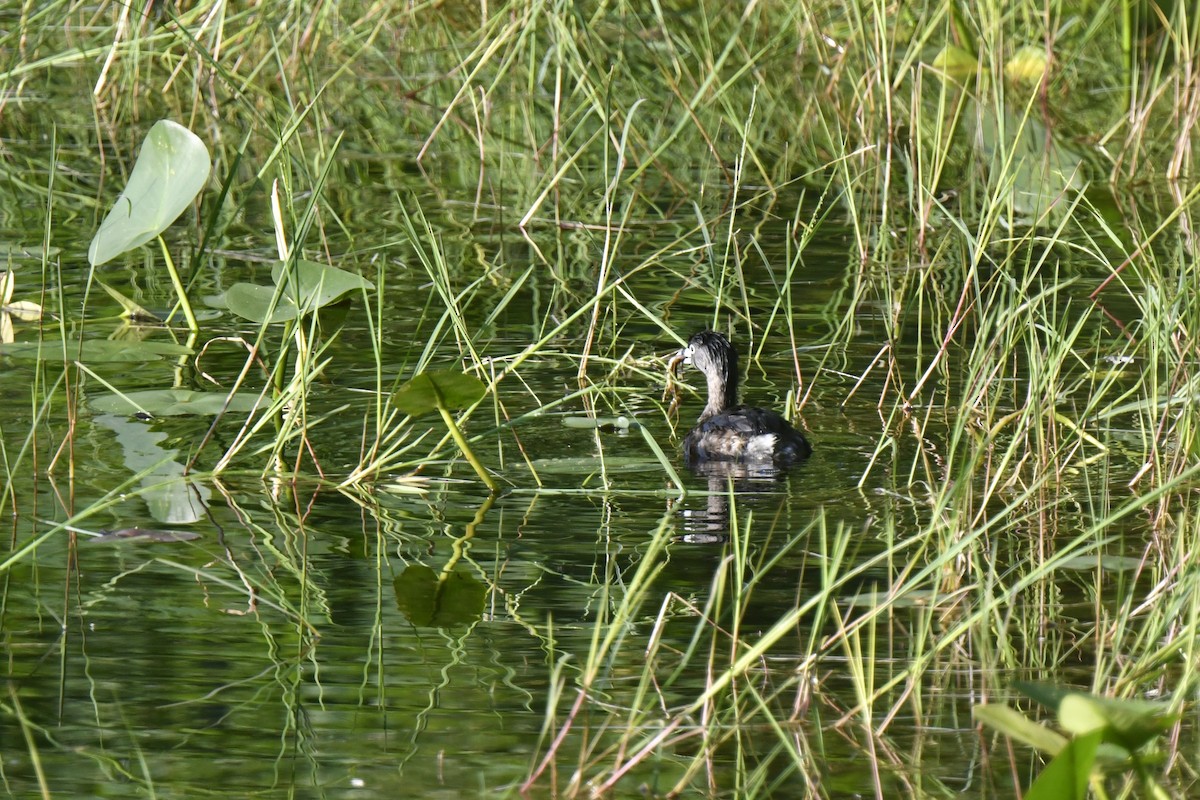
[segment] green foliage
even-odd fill
[[[129,414],[141,411],[157,416],[201,415],[210,416],[226,412],[249,413],[257,407],[257,399],[246,395],[229,396],[219,392],[201,392],[179,388],[134,391],[94,398],[90,403],[95,410],[104,413]]]
[[[1073,738],[1052,760],[1040,774],[1024,796],[1028,800],[1086,800],[1088,793],[1095,756],[1102,734],[1097,731]]]
[[[404,414],[416,416],[435,410],[441,415],[449,433],[467,461],[491,492],[495,493],[499,487],[495,480],[477,458],[450,410],[472,405],[482,400],[487,388],[475,376],[449,371],[439,371],[418,374],[397,389],[392,398],[393,405]]]
[[[169,342],[142,340],[108,340],[90,339],[79,342],[67,342],[47,338],[41,342],[20,342],[0,343],[0,353],[14,358],[44,361],[61,361],[66,353],[67,357],[78,358],[86,363],[132,363],[158,360],[166,357],[187,356],[194,352],[190,347]]]
[[[298,258],[293,265],[277,262],[272,267],[273,286],[239,283],[234,284],[221,297],[210,300],[213,306],[225,308],[243,318],[256,323],[275,324],[294,320],[333,304],[350,293],[374,289],[374,284],[359,275],[331,266]]]
[[[96,679],[106,603],[164,615],[167,625],[127,626],[189,637],[177,608],[223,609],[244,591],[246,619],[219,613],[223,632],[252,621],[264,637],[265,689],[242,663],[211,697],[187,673],[197,646],[176,651],[184,714],[211,700],[236,731],[285,721],[254,741],[365,741],[323,726],[353,717],[357,735],[383,709],[386,730],[426,687],[430,707],[410,725],[413,753],[446,753],[445,791],[513,786],[514,753],[539,752],[526,777],[544,794],[872,795],[999,796],[1034,771],[1028,754],[962,730],[962,692],[995,696],[1013,672],[1077,680],[1080,660],[1126,694],[1158,680],[1180,698],[1194,697],[1200,638],[1200,461],[1195,155],[1194,9],[1188,5],[1038,3],[483,3],[465,23],[461,3],[140,4],[21,4],[1,31],[6,227],[0,258],[30,260],[46,322],[14,333],[46,339],[2,349],[4,501],[14,520],[3,607],[14,688],[0,715],[27,740],[3,778],[18,793],[65,796],[92,758],[120,791],[182,795],[172,760],[190,749],[114,745],[122,727],[169,732],[119,715],[164,707],[128,683]],[[122,142],[162,115],[204,130],[223,183],[190,236],[200,244],[185,270],[188,291],[226,292],[206,344],[91,343],[106,297],[75,292],[66,244],[126,170],[97,142]],[[678,421],[662,396],[662,351],[681,331],[714,320],[748,334],[747,367],[778,389],[773,401],[819,432],[822,455],[785,485],[675,475]],[[1169,718],[1073,692],[1052,698],[1059,722],[1043,725],[1008,707],[979,707],[977,718],[1054,758],[1030,788],[1034,796],[1079,797],[1108,773],[1157,795],[1147,764]],[[237,520],[225,548],[172,566],[202,598],[155,579],[152,605],[121,593],[165,563],[120,563],[112,579],[33,524],[33,515],[105,513],[111,503],[160,520],[190,512],[198,523]],[[92,247],[93,264],[154,237],[151,223],[134,224],[134,207],[165,209],[189,193],[139,176],[176,155],[148,143]],[[467,675],[480,676],[485,706],[507,729],[494,751],[457,752],[430,741]],[[483,547],[454,536],[457,560],[429,567],[476,488],[459,489],[450,446],[494,492],[498,474],[515,484]],[[127,315],[165,305],[154,251],[105,273]],[[347,574],[376,618],[359,663],[341,646],[335,578]],[[411,624],[459,626],[451,669],[389,656],[437,650],[436,636],[405,642],[394,604]],[[83,731],[41,701],[53,695],[94,698]],[[606,512],[603,522],[542,512],[574,493]],[[304,716],[310,681],[356,713]],[[340,761],[400,771],[392,746]],[[179,417],[151,425],[118,417],[139,403]],[[334,337],[329,321],[365,294],[369,308]],[[719,520],[702,549],[681,509]],[[924,761],[954,750],[980,769],[937,769]],[[48,661],[41,647],[50,610],[64,637]],[[243,283],[252,265],[277,256],[271,283]],[[1187,758],[1172,758],[1168,778],[1187,796]],[[443,600],[458,582],[478,581],[449,615]],[[236,479],[206,497],[204,467]],[[1188,718],[1174,747],[1192,753],[1197,731]],[[60,552],[66,591],[45,591]],[[20,318],[6,284],[0,322]],[[248,466],[271,477],[261,492],[240,471]],[[395,485],[407,491],[398,510],[379,500]],[[31,788],[38,753],[57,759]],[[446,437],[413,417],[437,411]],[[478,585],[491,593],[485,624],[479,621]],[[632,418],[639,436],[603,436]],[[185,285],[161,245],[181,304]],[[341,775],[320,752],[312,768]],[[246,418],[209,422],[224,407]],[[456,757],[489,769],[453,770]]]
[[[483,398],[486,392],[486,386],[473,375],[451,371],[436,371],[416,375],[397,389],[392,398],[393,405],[402,413],[413,416],[419,416],[443,408],[451,410],[464,408],[473,405]]]
[[[1038,800],[1054,800],[1058,798],[1086,798],[1089,787],[1109,769],[1134,770],[1148,796],[1166,797],[1165,793],[1147,769],[1145,749],[1177,722],[1178,714],[1170,713],[1168,704],[1146,701],[1109,698],[1041,683],[1017,682],[1016,689],[1056,713],[1059,727],[1072,735],[1069,740],[1039,723],[1034,722],[1008,706],[989,704],[973,708],[975,718],[1004,735],[1025,743],[1054,757],[1031,786],[1026,797]]]
[[[156,123],[147,134],[126,186],[91,241],[88,256],[91,266],[99,266],[129,250],[151,241],[170,226],[194,200],[206,184],[211,168],[211,159],[207,147],[194,133],[173,121],[164,119]]]

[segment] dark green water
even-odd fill
[[[638,432],[600,434],[562,424],[590,410],[581,399],[511,425],[504,422],[578,391],[587,317],[568,327],[499,390],[504,413],[476,412],[467,429],[507,490],[492,505],[462,460],[426,466],[415,483],[396,476],[343,490],[336,485],[359,461],[375,382],[366,312],[354,305],[310,398],[313,426],[301,477],[260,477],[267,459],[248,453],[220,480],[173,481],[169,496],[146,491],[164,464],[185,464],[208,432],[208,417],[164,417],[153,421],[96,412],[89,401],[140,388],[209,388],[195,362],[89,363],[90,375],[70,370],[76,406],[65,388],[45,389],[63,374],[62,358],[41,364],[0,355],[0,433],[14,511],[3,579],[2,644],[9,690],[0,700],[3,788],[15,797],[450,797],[512,793],[537,767],[572,703],[598,619],[605,619],[664,528],[671,536],[649,595],[606,665],[601,691],[533,792],[564,791],[576,766],[623,723],[655,636],[667,644],[655,655],[662,709],[686,708],[712,678],[698,660],[680,658],[731,549],[731,530],[749,530],[750,563],[762,574],[739,629],[751,641],[820,590],[828,548],[814,533],[814,520],[855,533],[846,558],[864,561],[929,521],[922,488],[892,466],[912,464],[918,451],[937,463],[959,422],[938,412],[897,422],[875,407],[888,388],[884,369],[869,372],[851,393],[886,341],[884,286],[924,267],[913,254],[863,265],[842,219],[831,219],[808,247],[802,267],[788,283],[789,233],[773,214],[748,208],[742,244],[745,281],[720,317],[760,358],[747,360],[746,398],[782,409],[795,384],[795,363],[813,387],[801,419],[817,450],[808,462],[779,479],[738,483],[732,513],[721,481],[683,473],[693,493],[681,499]],[[1079,666],[1050,677],[1039,672],[1044,652],[1028,629],[937,655],[913,686],[904,680],[918,631],[954,623],[899,606],[875,632],[877,685],[900,675],[900,685],[877,704],[867,727],[854,714],[859,684],[839,649],[802,668],[797,654],[835,626],[815,630],[801,618],[790,637],[763,658],[759,688],[784,687],[772,702],[791,713],[781,733],[760,719],[733,745],[711,750],[711,771],[689,781],[717,796],[739,796],[738,776],[758,772],[778,795],[1006,797],[1037,765],[1026,756],[1015,779],[1003,745],[979,734],[969,708],[989,689],[1017,676],[1088,682],[1095,654],[1085,647],[1068,661]],[[399,203],[420,203],[448,260],[481,356],[505,363],[579,307],[595,289],[603,233],[581,227],[536,226],[528,239],[515,226],[529,199],[514,188],[510,208],[472,207],[475,174],[443,166],[436,181],[359,136],[324,201],[338,221],[304,244],[379,285],[386,388],[408,376],[433,340],[429,363],[463,367],[462,349],[396,212]],[[627,297],[604,302],[588,378],[600,414],[636,416],[682,470],[675,447],[703,401],[687,391],[677,419],[667,412],[663,360],[686,334],[713,323],[720,249],[705,247],[691,211],[657,197],[652,220],[639,219],[620,241],[613,271],[630,273]],[[86,253],[96,215],[79,188],[101,183],[91,130],[63,112],[59,161],[76,159],[49,226],[57,252],[43,302],[82,338],[107,339],[121,329],[117,306],[94,287],[83,313]],[[266,186],[242,181],[231,200],[242,216],[193,272],[193,297],[216,294],[237,280],[264,281],[272,252]],[[1123,591],[1122,578],[1064,577],[1044,600],[1061,626],[1086,626]],[[98,276],[153,310],[173,300],[160,261],[149,249],[100,269]],[[703,744],[683,737],[647,760],[618,788],[620,796],[668,791]],[[184,530],[200,535],[189,541],[99,541],[50,526],[98,505],[82,526],[92,533],[132,527]],[[35,190],[7,202],[2,238],[34,246],[48,226]],[[214,342],[201,368],[227,387],[244,363],[244,349]],[[911,382],[937,342],[912,331],[893,352]],[[201,340],[253,335],[253,327],[221,312],[204,320]],[[1036,544],[1014,539],[993,542],[998,571],[1023,563]],[[19,260],[17,298],[40,297],[42,266]],[[197,465],[203,472],[237,433],[237,421],[223,423]],[[885,586],[903,564],[867,570],[853,588],[866,594]],[[1056,492],[1126,493],[1118,480],[1100,490],[1077,473]],[[834,322],[854,313],[851,345],[827,352]],[[1118,531],[1118,551],[1136,556],[1145,547],[1144,531]],[[196,226],[181,222],[168,237],[176,251],[191,252]],[[33,162],[49,162],[49,143],[26,137],[17,148]],[[1070,538],[1083,523],[1073,516],[1050,522],[1051,537]],[[1098,351],[1120,339],[1099,320],[1088,323]],[[934,379],[940,392],[964,382],[952,363]],[[1003,648],[1013,674],[979,674]],[[24,113],[44,130],[57,120],[52,106]],[[808,759],[801,767],[777,750],[781,736]],[[152,326],[135,335],[167,343],[180,336]],[[440,435],[435,418],[417,420],[412,434]],[[16,323],[17,341],[37,341],[36,324]],[[795,193],[778,199],[789,212],[812,201]],[[787,314],[800,347],[794,352],[778,314]],[[670,256],[642,269],[643,257],[669,246]],[[765,324],[783,290],[791,310],[781,311]],[[953,269],[939,291],[955,296]],[[1112,463],[1125,480],[1137,465]]]
[[[36,795],[36,771],[18,719],[24,718],[47,782],[58,796],[125,795],[134,790],[159,796],[306,797],[491,794],[522,782],[546,750],[546,703],[556,668],[563,668],[570,684],[590,645],[593,623],[639,564],[647,543],[662,524],[676,530],[650,598],[612,669],[616,686],[637,676],[654,616],[668,594],[702,607],[727,547],[688,542],[690,533],[728,534],[729,520],[702,495],[672,501],[667,480],[640,436],[571,429],[551,413],[484,439],[483,456],[515,488],[474,521],[485,497],[465,465],[430,469],[421,495],[379,485],[370,493],[241,477],[200,484],[202,513],[186,528],[202,536],[187,542],[103,542],[57,534],[4,573],[4,647],[11,687],[5,720],[5,786],[16,796]],[[870,401],[839,405],[852,377],[828,373],[818,383],[804,417],[817,454],[783,479],[744,486],[737,496],[737,518],[763,536],[752,547],[765,558],[819,514],[863,532],[859,556],[875,548],[871,520],[883,514],[913,519],[906,502],[881,495],[879,477],[857,487],[878,435],[880,420]],[[23,509],[12,530],[18,548],[48,527],[32,521],[87,507],[132,477],[121,424],[162,433],[161,448],[183,459],[207,429],[207,419],[103,420],[83,406],[73,439],[75,476],[24,471],[15,486]],[[919,770],[899,767],[900,774],[982,797],[1005,775],[963,775],[978,754],[979,740],[970,721],[968,664],[950,659],[928,689],[951,697],[918,722],[903,706],[888,730]],[[836,652],[818,666],[812,707],[794,732],[824,765],[824,775],[801,777],[778,764],[780,791],[793,792],[818,779],[831,797],[870,792],[875,781],[859,767],[863,741],[828,728],[854,698]],[[359,452],[364,404],[350,390],[371,385],[366,332],[353,312],[313,403],[317,412],[348,402],[353,410],[313,431],[313,447],[331,476],[347,469]],[[607,346],[649,365],[608,378],[601,396],[615,412],[638,415],[674,455],[652,356],[668,354],[676,344],[637,319],[621,325]],[[386,314],[389,367],[402,371],[429,323],[424,277],[391,257],[384,268],[343,258],[342,266],[389,270]],[[811,543],[802,541],[783,554],[747,608],[743,631],[763,631],[821,584]],[[504,396],[512,416],[576,389],[578,337],[564,336],[561,358],[546,357],[520,371],[525,385]],[[816,250],[795,290],[797,328],[817,332],[843,274],[845,257],[835,240]],[[522,349],[548,304],[563,301],[554,276],[538,275],[523,301],[495,323],[485,354],[502,359]],[[707,323],[706,304],[651,270],[630,290],[642,303],[669,313],[671,327],[685,333]],[[784,341],[769,341],[745,384],[751,399],[780,408],[789,384],[790,355]],[[90,529],[173,526],[136,495],[88,518]],[[771,761],[772,736],[765,731],[748,734],[745,753],[714,753],[718,792],[738,759]],[[96,369],[124,387],[155,386],[172,367],[161,362]],[[29,425],[29,397],[10,390],[4,396],[5,442],[11,453]],[[450,560],[467,600],[413,606]],[[664,692],[664,703],[683,705],[703,689],[707,676],[693,664]],[[637,782],[665,792],[680,775],[679,762],[660,758],[638,771]],[[673,647],[685,647],[695,619],[676,603],[666,634]],[[884,675],[905,668],[901,624],[877,662]],[[7,385],[29,385],[39,369],[30,362],[0,362]],[[216,353],[204,366],[217,376],[235,373],[242,356]],[[875,348],[866,335],[860,352],[845,353],[846,363],[866,366]],[[781,680],[796,668],[783,650],[772,655]],[[701,403],[690,393],[684,397],[681,430]],[[206,323],[214,335],[238,332],[228,319]],[[166,305],[170,295],[159,284],[143,297]],[[459,363],[449,341],[438,351],[441,364]],[[538,491],[517,443],[537,468],[543,487]],[[799,352],[807,370],[821,354],[816,348]],[[101,320],[88,328],[101,336],[116,323]],[[771,276],[762,269],[749,274],[765,288]],[[709,488],[703,476],[686,477],[693,489]],[[487,431],[486,417],[477,417],[471,432]],[[509,257],[503,249],[488,253],[503,265]],[[85,397],[104,389],[89,381]],[[559,411],[582,413],[577,401]]]

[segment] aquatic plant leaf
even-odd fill
[[[151,128],[144,141],[128,183],[92,239],[88,255],[91,266],[98,266],[127,251],[151,240],[172,224],[193,201],[207,182],[211,167],[211,158],[205,144],[190,130],[170,120],[160,120]]]
[[[222,295],[209,301],[213,305],[225,308],[238,316],[259,324],[272,324],[289,321],[332,304],[351,292],[374,289],[374,284],[360,275],[316,262],[300,260],[295,262],[292,270],[285,273],[285,262],[276,262],[272,270],[274,286],[245,283],[234,284]],[[272,309],[277,291],[279,296]]]
[[[1058,708],[1059,724],[1066,730],[1077,735],[1099,732],[1104,742],[1117,745],[1132,753],[1171,727],[1177,719],[1177,715],[1167,714],[1167,704],[1140,700],[1109,698],[1082,693],[1071,693],[1064,698]]]
[[[89,403],[97,412],[127,415],[140,412],[147,412],[155,416],[201,415],[213,416],[225,409],[233,412],[248,413],[254,410],[258,403],[259,397],[239,394],[230,399],[226,394],[219,392],[201,392],[184,389],[161,389],[136,391],[93,398]]]
[[[0,311],[11,315],[19,320],[26,322],[35,321],[41,318],[44,312],[42,308],[39,304],[29,301],[14,301],[5,305]]]
[[[159,542],[182,542],[195,540],[201,538],[201,534],[191,531],[141,528],[136,527],[98,531],[99,535],[87,541],[91,543]]]
[[[872,592],[860,592],[845,598],[841,601],[853,606],[877,608],[881,607],[902,608],[927,607],[935,604],[940,600],[944,599],[945,595],[937,590],[930,589],[909,591],[897,596],[890,591]]]
[[[1021,692],[1057,713],[1059,724],[1064,730],[1076,735],[1083,735],[1098,730],[1102,732],[1102,743],[1116,745],[1132,753],[1175,723],[1177,715],[1167,713],[1169,707],[1164,703],[1144,700],[1109,698],[1085,692],[1039,683],[1022,681],[1013,685]]]
[[[1101,737],[1098,732],[1073,738],[1067,745],[1043,770],[1025,795],[1025,800],[1087,800],[1090,779]]]
[[[1029,719],[1019,711],[1005,704],[999,703],[989,703],[972,707],[972,717],[1000,733],[1050,755],[1056,755],[1069,743],[1067,738],[1041,724]]]
[[[417,416],[434,411],[438,408],[455,409],[472,405],[484,396],[487,387],[473,375],[446,370],[417,374],[393,393],[392,402],[400,412],[412,416]]]
[[[304,260],[296,260],[289,270],[284,262],[276,262],[272,268],[272,278],[276,285],[283,285],[283,294],[306,312],[321,308],[352,292],[374,289],[374,284],[360,275],[325,264]]]
[[[75,341],[64,343],[60,340],[44,340],[40,342],[17,342],[0,344],[0,356],[43,361],[56,361],[76,359],[86,362],[145,362],[173,356],[188,356],[194,352],[189,348],[175,343],[125,340],[84,340],[81,350],[79,343]]]
[[[1018,49],[1010,58],[1005,65],[1004,71],[1007,79],[1013,83],[1038,84],[1049,76],[1051,63],[1044,46],[1027,45]]]
[[[587,475],[597,473],[601,468],[601,464],[594,455],[537,459],[532,460],[531,465],[536,471],[575,475]],[[634,456],[605,456],[603,466],[609,470],[619,469],[622,473],[656,471],[661,470],[661,464],[653,459]],[[514,464],[512,469],[519,470],[526,468],[526,464]]]
[[[589,417],[572,416],[563,418],[563,425],[570,428],[589,429],[598,429],[604,432],[627,431],[636,427],[639,423],[625,416],[611,417]]]
[[[12,299],[15,288],[15,272],[9,270],[0,273],[0,313],[13,316],[22,321],[34,321],[40,319],[43,313],[43,309],[39,304],[28,301],[13,301]],[[3,339],[11,342],[11,337]]]
[[[1080,556],[1067,559],[1060,564],[1060,568],[1075,571],[1087,571],[1094,570],[1098,567],[1104,571],[1113,572],[1120,572],[1137,569],[1144,563],[1142,559],[1128,556],[1106,555],[1099,556]]]
[[[0,242],[0,259],[33,259],[52,258],[62,252],[60,247],[44,247],[40,245],[23,245],[10,242]]]
[[[951,77],[961,79],[975,74],[979,68],[979,61],[977,57],[963,48],[953,45],[947,45],[933,59],[931,66],[935,69]]]
[[[1035,116],[1018,113],[1005,107],[1001,113],[986,104],[979,107],[980,133],[973,141],[983,161],[997,178],[1009,184],[1009,199],[1014,215],[1008,224],[1041,222],[1045,224],[1059,218],[1070,205],[1068,199],[1083,189],[1083,158],[1075,149],[1062,141]]]
[[[280,296],[272,309],[276,293],[276,287],[245,283],[238,283],[231,286],[225,293],[215,300],[214,305],[226,308],[235,315],[259,324],[274,324],[289,321],[297,318],[302,314],[300,309],[288,296]]]

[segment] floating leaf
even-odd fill
[[[360,275],[325,264],[304,260],[296,260],[290,270],[285,271],[287,265],[283,262],[276,262],[272,268],[272,278],[276,285],[283,285],[285,294],[307,312],[323,307],[351,292],[374,289],[374,284]]]
[[[292,320],[300,317],[301,311],[288,296],[280,296],[272,309],[272,302],[276,295],[276,287],[243,283],[237,283],[230,287],[220,298],[220,304],[238,316],[256,323],[264,323],[273,324]]]
[[[1136,569],[1143,564],[1143,560],[1128,556],[1106,555],[1096,556],[1079,556],[1067,559],[1061,563],[1060,568],[1077,571],[1087,571],[1094,570],[1098,567],[1104,571],[1115,572],[1127,571]]]
[[[1061,141],[1037,116],[1018,113],[1005,107],[999,114],[988,104],[979,109],[980,135],[972,140],[984,165],[988,164],[995,175],[1003,175],[1011,190],[1008,198],[1013,214],[1006,224],[1041,222],[1049,225],[1071,207],[1069,199],[1083,188],[1083,158],[1073,146]]]
[[[35,321],[41,318],[44,312],[42,308],[39,304],[29,301],[14,301],[5,305],[0,311],[11,315],[19,320],[26,322]]]
[[[96,233],[89,248],[89,263],[98,266],[127,251],[151,240],[172,224],[193,201],[206,184],[211,168],[211,158],[203,142],[187,128],[169,120],[159,120],[147,134],[127,185]]]
[[[0,356],[43,361],[51,361],[79,359],[85,362],[143,362],[157,360],[164,357],[192,355],[193,351],[188,347],[172,343],[141,341],[84,340],[81,350],[79,342],[46,339],[41,342],[21,342],[0,344]]]
[[[0,242],[0,258],[9,260],[16,259],[33,259],[52,258],[60,253],[62,248],[56,247],[44,248],[40,245],[30,246],[7,242]]]
[[[374,284],[360,275],[317,262],[297,260],[290,271],[285,273],[285,262],[276,262],[271,271],[275,286],[242,283],[234,284],[222,296],[210,300],[210,304],[226,308],[236,315],[253,322],[271,324],[292,320],[331,304],[349,293],[374,288]],[[278,292],[279,298],[272,309],[272,302]]]
[[[15,289],[15,274],[12,270],[0,272],[0,312],[11,315],[22,321],[34,321],[40,319],[43,313],[42,307],[38,304],[28,301],[13,301],[12,297]],[[10,337],[4,341],[11,341]]]
[[[601,469],[601,463],[594,455],[554,458],[536,459],[530,463],[537,472],[550,472],[560,474],[587,475],[595,473]],[[661,471],[661,463],[653,459],[634,456],[621,456],[605,455],[603,466],[609,470],[619,470],[623,473],[635,472]],[[513,469],[525,469],[525,464],[513,464]]]
[[[571,416],[563,418],[563,425],[570,428],[591,429],[598,429],[604,432],[621,431],[627,431],[638,426],[637,422],[625,416],[611,417],[587,417]]]
[[[94,543],[151,542],[181,542],[195,540],[201,538],[200,534],[192,531],[176,530],[151,529],[136,527],[98,531],[98,536],[87,541]]]
[[[927,589],[909,591],[902,594],[896,595],[889,591],[875,592],[864,592],[848,597],[843,601],[851,605],[860,607],[879,608],[885,607],[894,608],[918,608],[931,606],[942,600],[946,599],[946,595],[936,590]]]
[[[433,411],[440,407],[451,409],[471,406],[486,394],[486,386],[473,375],[451,371],[436,371],[416,375],[397,390],[392,397],[392,402],[401,413],[416,416]]]
[[[155,416],[201,415],[214,416],[224,410],[242,413],[253,411],[257,404],[259,397],[239,394],[231,398],[220,392],[201,392],[184,389],[161,389],[129,392],[93,398],[89,403],[97,412],[127,415],[140,412],[147,412]]]

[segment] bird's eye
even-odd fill
[[[689,345],[682,350],[683,362],[686,365],[691,366],[693,363],[694,346]]]

